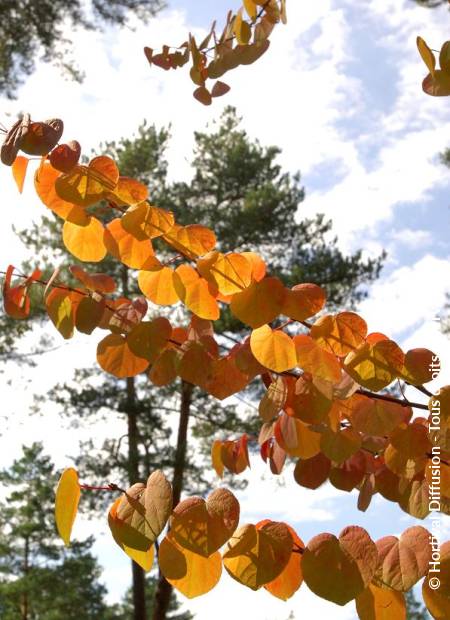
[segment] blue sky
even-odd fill
[[[375,256],[387,248],[388,258],[380,280],[374,284],[360,310],[372,330],[385,332],[406,348],[426,346],[439,353],[444,364],[439,385],[450,383],[450,345],[433,319],[441,310],[450,287],[450,253],[449,234],[450,172],[439,164],[438,153],[450,144],[450,100],[424,96],[419,85],[426,72],[414,45],[419,33],[436,49],[446,39],[450,15],[445,7],[432,12],[419,8],[410,0],[374,0],[357,3],[345,0],[288,1],[289,24],[274,34],[271,49],[255,67],[236,70],[230,77],[231,93],[207,110],[193,100],[187,73],[170,74],[149,68],[141,52],[143,45],[180,44],[190,29],[201,36],[215,16],[220,20],[235,3],[175,0],[156,22],[131,30],[75,34],[77,61],[87,74],[83,87],[64,81],[53,67],[41,64],[19,93],[19,102],[1,101],[6,123],[18,109],[29,110],[34,118],[64,116],[67,139],[78,138],[86,153],[101,141],[130,135],[144,118],[161,126],[171,122],[173,138],[169,156],[171,178],[189,179],[193,132],[219,116],[223,105],[235,104],[250,135],[283,148],[279,163],[292,172],[300,169],[307,194],[298,217],[324,213],[333,219],[343,252],[362,248],[366,256]],[[279,488],[256,461],[248,489],[240,495],[245,521],[268,517],[288,520],[305,540],[322,531],[339,532],[346,524],[361,524],[375,538],[391,533],[399,533],[414,522],[407,515],[378,497],[365,514],[356,510],[356,497],[325,486],[316,492],[307,492],[292,482],[290,469],[283,478],[284,486]],[[69,464],[68,455],[76,453],[79,439],[94,433],[102,439],[102,423],[75,432],[61,424],[56,407],[46,411],[46,424],[28,414],[32,391],[42,392],[72,374],[67,364],[69,353],[74,367],[94,357],[95,343],[79,337],[73,343],[53,353],[25,378],[18,378],[15,367],[8,370],[15,381],[4,389],[12,417],[0,437],[0,462],[6,466],[18,453],[21,443],[41,438],[60,467]],[[283,605],[264,592],[255,594],[225,578],[218,589],[192,603],[198,620],[228,618],[230,611],[221,604],[230,597],[245,617],[285,620],[293,609],[297,617],[356,618],[352,604],[340,609],[311,595],[305,585],[291,601]],[[27,252],[17,244],[9,225],[26,226],[32,218],[37,221],[46,209],[35,199],[30,184],[20,198],[6,169],[0,170],[4,215],[0,238],[1,264],[19,263]],[[105,523],[79,521],[76,532],[80,537],[94,531],[100,535],[96,547],[114,601],[129,583],[128,562],[110,540]],[[119,424],[109,430],[123,434]],[[447,538],[450,531],[449,518],[445,519]]]

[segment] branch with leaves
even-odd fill
[[[178,69],[191,62],[190,78],[197,87],[192,95],[204,105],[211,105],[213,98],[222,96],[230,90],[230,86],[219,79],[226,73],[240,66],[252,64],[261,58],[269,48],[270,44],[269,38],[275,26],[280,22],[286,24],[286,0],[244,0],[243,5],[236,14],[229,10],[222,33],[218,35],[216,31],[216,22],[213,23],[207,36],[198,45],[194,36],[190,34],[189,39],[177,47],[164,45],[162,51],[155,54],[153,48],[145,47],[144,52],[149,63],[165,70]],[[212,87],[208,88],[209,81],[215,81]],[[248,18],[244,17],[244,11]]]

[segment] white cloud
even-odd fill
[[[433,240],[433,236],[431,232],[426,230],[414,230],[409,228],[406,228],[393,231],[391,238],[393,241],[397,243],[413,249],[429,246]]]
[[[438,315],[445,303],[445,294],[449,287],[448,276],[450,265],[450,257],[442,260],[428,253],[411,266],[404,265],[396,269],[388,276],[375,283],[370,289],[370,297],[361,304],[360,311],[368,323],[371,331],[384,331],[393,337],[398,337],[412,329],[416,330],[423,323],[432,321],[434,317]]]

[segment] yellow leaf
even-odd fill
[[[125,528],[131,527],[117,517],[117,509],[122,499],[119,496],[111,507],[108,514],[108,523],[115,541],[122,550],[134,561],[142,567],[145,572],[149,572],[153,566],[154,558],[154,544],[148,549],[143,550],[135,549],[126,545],[121,541],[124,537],[123,532]]]
[[[255,20],[258,12],[258,8],[256,3],[252,0],[243,0],[243,4],[246,11],[251,20]]]
[[[204,594],[213,589],[220,579],[222,570],[221,554],[217,551],[213,553],[208,557],[204,557],[179,546],[170,534],[165,537],[160,546],[159,555],[159,565],[162,573],[169,583],[186,597],[191,599]]]
[[[416,41],[419,52],[431,75],[434,76],[436,62],[435,57],[432,51],[428,46],[424,40],[419,35]]]
[[[297,364],[297,359],[295,345],[291,337],[280,330],[272,330],[269,325],[265,325],[252,331],[250,342],[251,350],[257,361],[265,367],[275,372],[282,372],[294,368]]]
[[[60,536],[67,547],[70,543],[70,537],[74,521],[76,517],[80,495],[80,488],[78,480],[78,474],[76,470],[72,468],[68,468],[63,471],[56,490],[55,511],[55,515],[56,525]]]
[[[195,269],[189,265],[182,264],[175,270],[173,283],[176,292],[181,301],[185,304],[188,309],[200,318],[211,320],[216,320],[220,317],[220,312],[218,304],[213,294],[217,292],[204,278],[201,278]]]
[[[250,26],[247,22],[242,19],[242,7],[236,15],[234,23],[233,28],[237,41],[239,45],[246,45],[250,42],[252,32]]]

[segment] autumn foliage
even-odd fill
[[[342,491],[358,490],[358,508],[366,511],[377,492],[415,518],[424,519],[429,513],[429,489],[438,453],[441,472],[441,511],[450,514],[450,385],[432,394],[423,386],[439,374],[439,357],[424,347],[404,351],[384,333],[369,333],[365,320],[355,312],[326,313],[326,291],[317,283],[300,283],[290,289],[268,272],[263,258],[250,251],[221,253],[214,232],[197,222],[183,226],[176,222],[173,214],[151,203],[147,188],[134,179],[121,176],[114,160],[107,156],[94,157],[88,164],[79,164],[81,148],[77,141],[59,143],[64,129],[61,119],[34,123],[27,114],[8,131],[1,152],[2,163],[10,165],[20,192],[31,162],[35,166],[34,187],[43,204],[64,222],[62,236],[67,250],[81,262],[99,263],[107,254],[135,272],[142,296],[135,298],[115,297],[116,284],[110,276],[73,265],[69,268],[76,285],[68,285],[58,270],[45,282],[37,268],[30,276],[14,273],[13,266],[7,267],[3,291],[5,312],[16,319],[26,319],[30,311],[29,287],[43,286],[46,312],[63,339],[71,338],[76,331],[90,335],[97,327],[107,333],[97,345],[97,360],[102,369],[120,379],[145,373],[155,386],[166,386],[179,377],[221,400],[239,392],[257,378],[267,388],[259,404],[260,437],[241,437],[211,442],[212,466],[220,478],[226,470],[238,475],[250,466],[248,442],[258,443],[261,457],[277,476],[288,458],[295,459],[294,479],[299,485],[314,490],[327,481]],[[363,528],[349,525],[337,536],[322,532],[305,544],[289,524],[265,520],[252,524],[239,524],[240,503],[228,489],[218,488],[205,499],[191,496],[173,507],[171,486],[161,471],[154,471],[145,485],[138,482],[128,489],[98,487],[120,494],[109,509],[108,523],[115,542],[148,572],[156,554],[161,572],[175,588],[190,598],[204,594],[218,583],[223,568],[238,582],[254,590],[264,587],[275,596],[286,601],[304,582],[317,595],[342,606],[353,599],[360,619],[406,618],[404,594],[427,575],[435,541],[423,526],[410,527],[398,538],[392,535],[375,542]],[[285,3],[245,1],[250,23],[244,26],[242,10],[229,18],[219,41],[214,35],[197,47],[192,36],[182,52],[146,53],[151,62],[168,70],[192,57],[191,77],[202,92],[195,96],[206,103],[205,83],[247,56],[260,55],[272,25],[285,18]],[[67,469],[63,474],[56,494],[56,520],[61,537],[68,545],[82,486],[74,469]],[[424,601],[435,619],[450,617],[450,541],[441,546],[441,588],[435,592],[424,579]],[[226,336],[215,337],[214,325],[225,308],[248,330],[241,342],[225,345]],[[403,381],[429,396],[429,406],[393,396],[385,389]],[[180,326],[157,314],[158,306],[173,306],[181,303],[191,315],[188,323]],[[106,227],[94,214],[92,207],[101,202],[117,215]],[[215,42],[215,59],[208,64],[204,51],[212,37]],[[423,42],[419,46],[433,76],[434,67]],[[439,431],[432,421],[439,411]],[[230,47],[229,37],[239,43]]]

